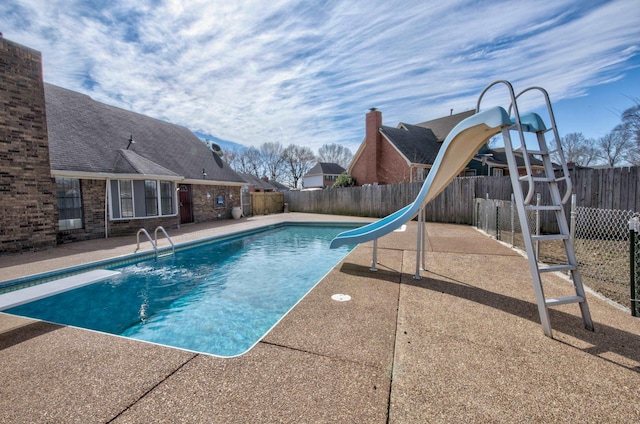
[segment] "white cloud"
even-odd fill
[[[460,0],[429,5],[421,1],[353,1],[308,3],[294,0],[225,2],[198,1],[118,2],[91,10],[82,1],[9,1],[0,6],[0,28],[7,38],[43,51],[45,81],[90,94],[94,99],[187,126],[192,130],[251,146],[270,141],[301,144],[316,149],[325,143],[340,142],[355,150],[364,136],[364,113],[372,106],[382,109],[387,126],[401,121],[415,123],[447,114],[450,108],[460,111],[473,108],[481,89],[495,79],[511,79],[518,89],[535,84],[547,88],[555,100],[582,95],[591,86],[617,78],[639,54],[640,6],[635,0],[620,0],[597,5],[580,1],[527,2],[511,0],[480,3]]]

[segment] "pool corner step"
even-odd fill
[[[100,281],[111,277],[120,274],[120,271],[104,270],[93,270],[87,272],[67,277],[41,284],[6,293],[0,295],[0,311],[4,310],[37,300],[67,291],[73,289]]]

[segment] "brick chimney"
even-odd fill
[[[0,225],[0,254],[21,252],[53,247],[56,245],[57,221],[56,189],[50,168],[41,53],[0,37],[0,92],[4,94],[0,100],[0,216],[4,217]]]
[[[382,137],[379,130],[382,125],[382,113],[375,108],[371,108],[369,112],[366,115],[366,124],[365,147],[363,153],[366,171],[365,175],[357,180],[360,185],[365,184],[373,184],[374,182],[378,182],[378,165],[380,160]]]

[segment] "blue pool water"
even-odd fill
[[[177,251],[175,255],[148,260],[114,269],[122,273],[110,279],[7,310],[8,313],[130,337],[136,339],[222,356],[235,356],[247,351],[256,343],[309,291],[348,254],[352,246],[331,250],[329,246],[331,239],[346,228],[338,226],[286,226],[251,235]]]

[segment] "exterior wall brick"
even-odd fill
[[[378,174],[379,184],[392,184],[410,182],[411,170],[405,159],[383,136],[380,149],[380,155],[378,161]]]
[[[83,228],[58,232],[58,243],[64,243],[94,239],[105,238],[105,199],[106,181],[102,180],[92,180],[82,179],[80,181],[82,197],[83,219]],[[157,226],[163,226],[166,230],[178,228],[178,217],[174,216],[166,217],[122,220],[108,220],[108,236],[128,236],[135,235],[140,228],[145,228],[151,235]]]
[[[159,226],[163,226],[167,231],[178,228],[178,217],[174,216],[164,217],[136,219],[109,221],[109,236],[135,236],[139,229],[144,228],[153,237],[154,230]],[[158,235],[159,239],[164,236]],[[141,242],[143,239],[141,236]]]
[[[366,132],[363,151],[357,161],[352,168],[352,175],[358,185],[379,183],[378,168],[381,152],[382,136],[378,130],[382,125],[382,113],[377,110],[372,110],[366,114],[365,120]]]
[[[55,185],[51,175],[49,160],[48,142],[41,54],[36,51],[4,39],[0,37],[0,123],[0,254],[16,253],[53,247],[56,243],[57,213]]]
[[[227,219],[232,219],[231,209],[235,206],[240,206],[240,186],[199,185],[192,185],[192,204],[195,223]],[[222,205],[217,204],[217,199],[222,195],[224,202]]]

